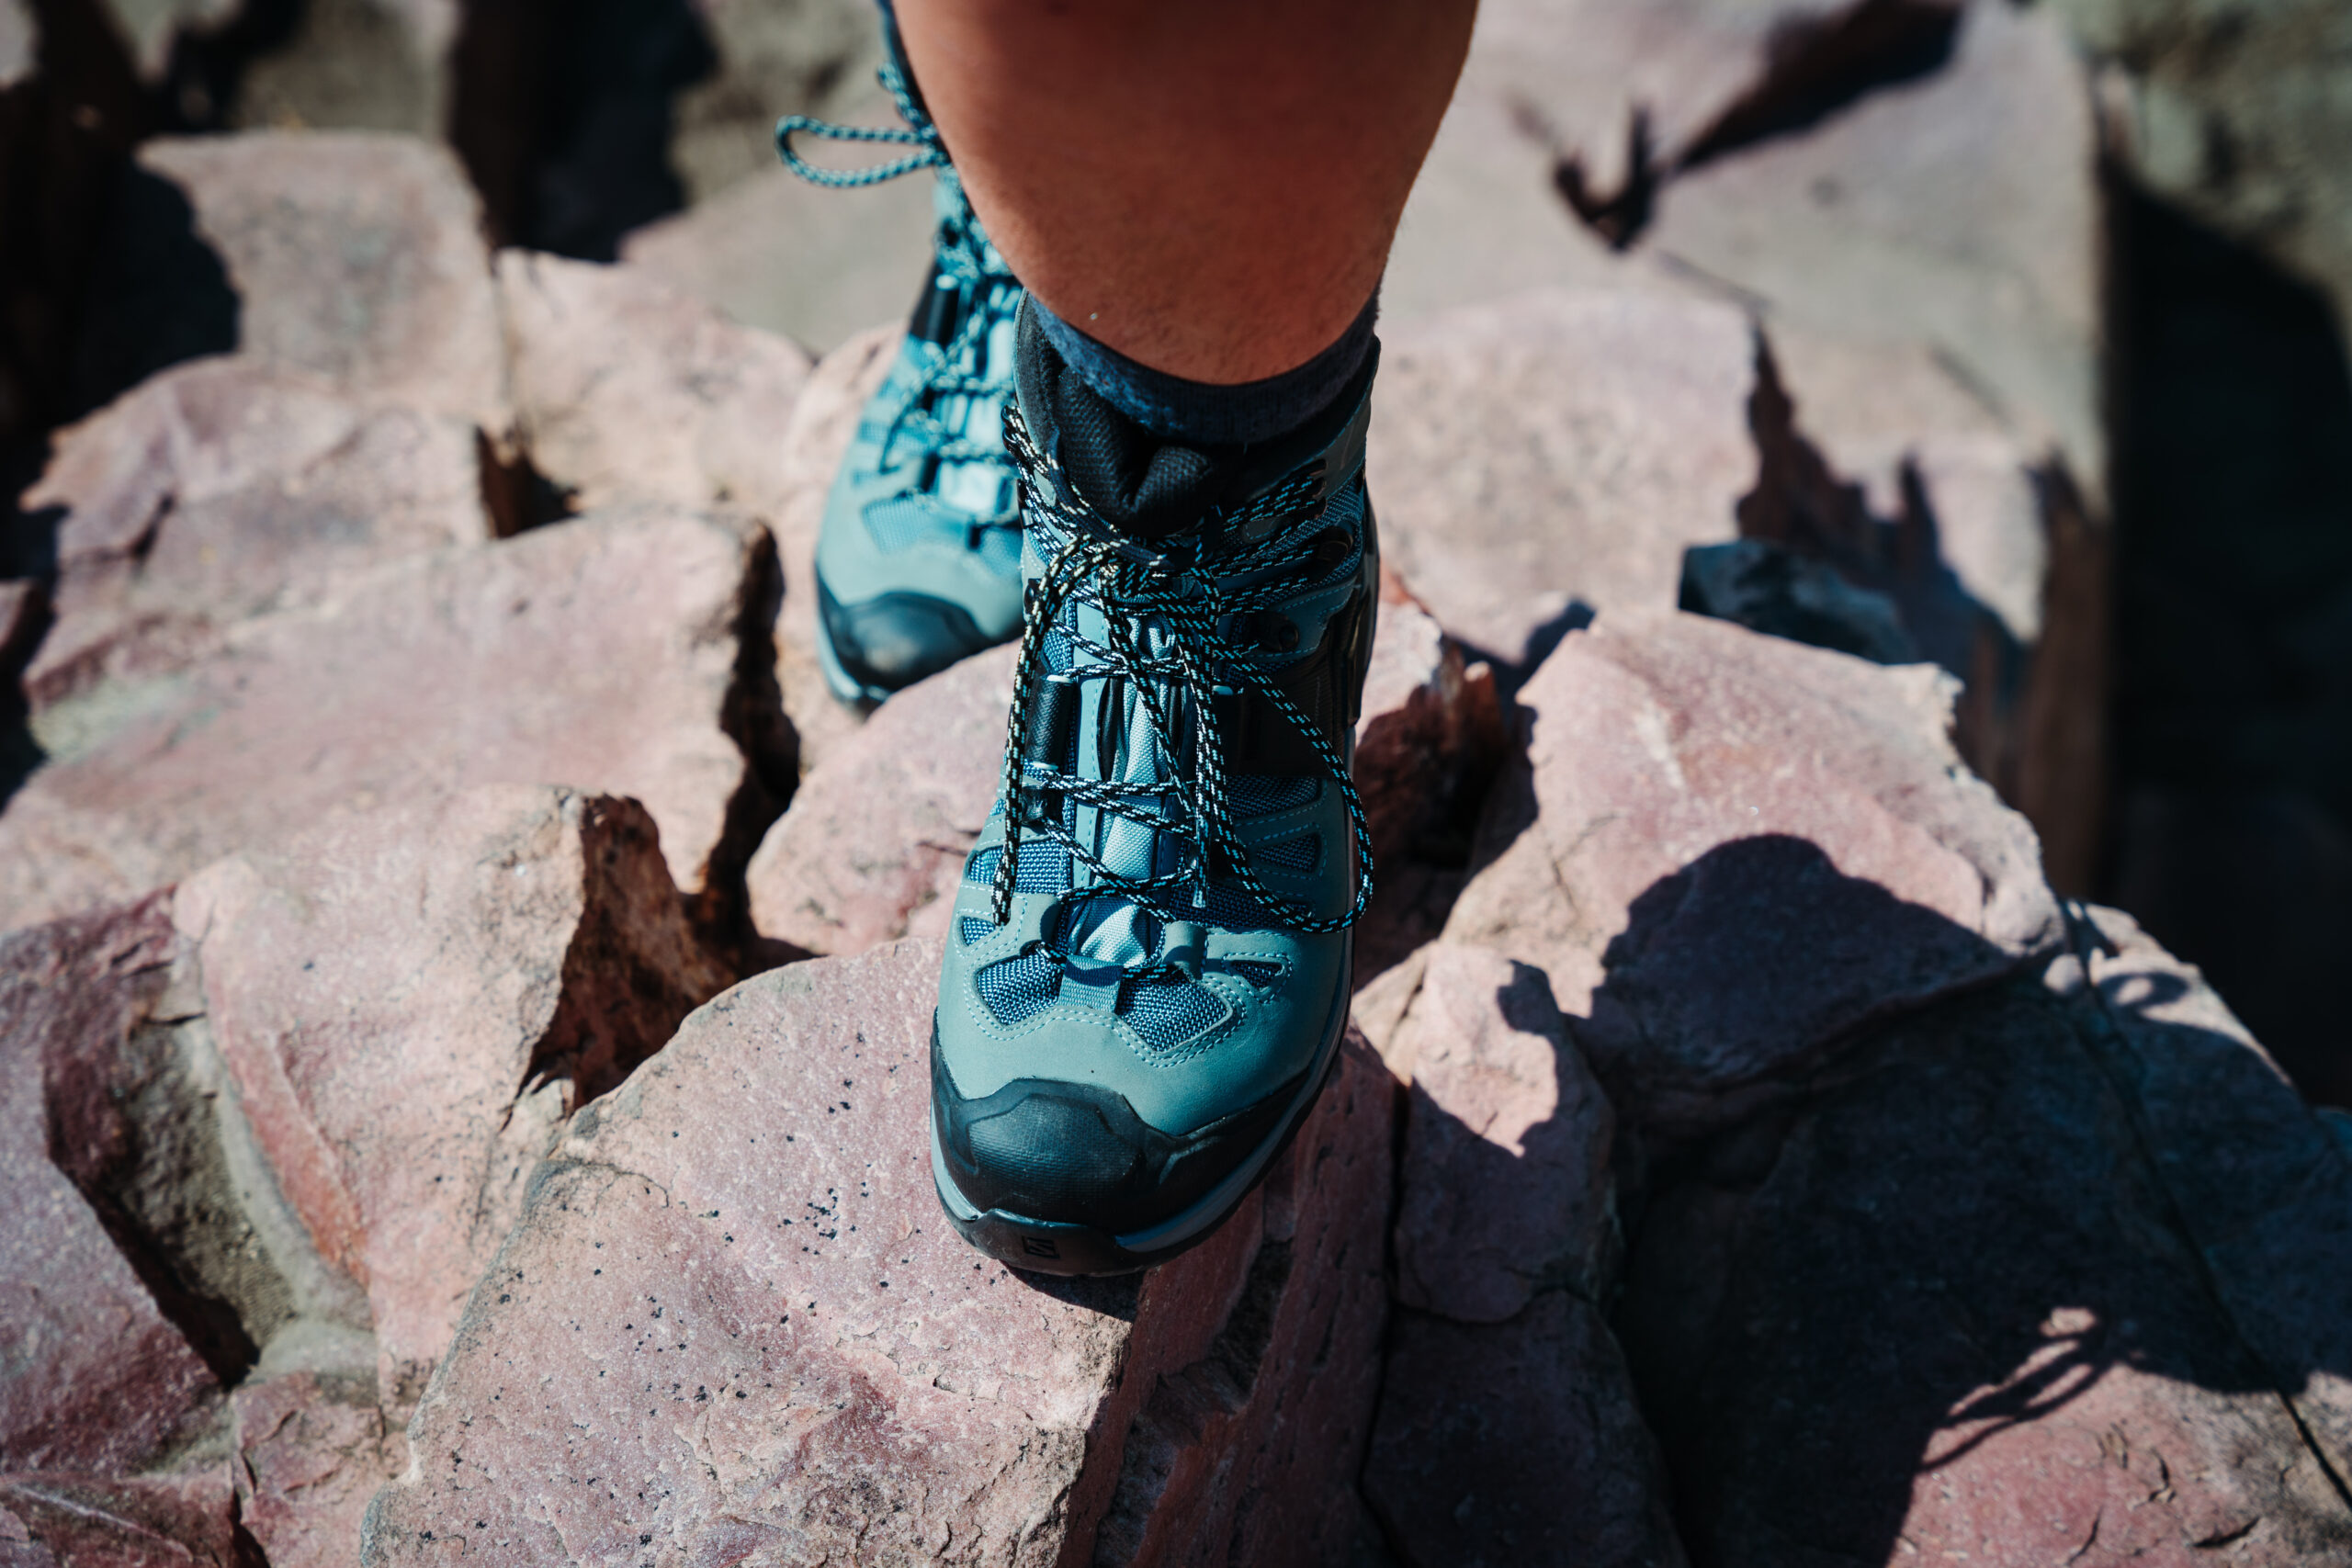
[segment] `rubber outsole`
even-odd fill
[[[1091,1277],[1132,1273],[1174,1258],[1204,1241],[1232,1214],[1295,1135],[1333,1074],[1349,1016],[1352,976],[1351,950],[1317,1058],[1284,1117],[1226,1180],[1189,1209],[1169,1220],[1129,1233],[1114,1233],[1092,1226],[1039,1220],[997,1209],[982,1211],[964,1198],[948,1171],[938,1138],[936,1115],[927,1118],[935,1190],[950,1224],[973,1247],[1011,1268],[1063,1277]]]

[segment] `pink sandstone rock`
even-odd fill
[[[760,933],[814,953],[852,953],[907,935],[944,937],[965,857],[985,823],[1000,782],[1017,645],[974,656],[896,695],[805,778],[789,808],[753,854],[747,874],[752,920]]]
[[[763,935],[815,953],[847,953],[907,935],[943,936],[964,858],[985,821],[999,789],[1016,648],[1009,645],[974,657],[896,695],[805,778],[792,806],[754,854],[748,875],[753,921]],[[1414,852],[1446,813],[1488,777],[1501,739],[1490,677],[1464,671],[1460,652],[1419,607],[1401,602],[1385,606],[1364,696],[1355,775],[1373,827],[1376,862],[1391,892],[1368,913],[1359,939],[1359,965],[1365,977],[1411,948],[1431,920],[1411,900],[1428,891],[1414,867]]]
[[[855,430],[865,401],[886,376],[898,353],[901,330],[893,326],[872,329],[851,338],[820,360],[802,391],[783,440],[784,501],[771,519],[786,585],[782,609],[775,625],[776,674],[786,712],[799,736],[801,771],[805,776],[858,729],[863,717],[832,697],[817,660],[818,615],[813,558],[830,486]]]
[[[763,696],[775,558],[764,532],[724,518],[639,510],[578,520],[492,546],[435,554],[345,579],[320,606],[246,622],[223,655],[153,682],[108,686],[48,711],[34,728],[52,759],[0,811],[0,911],[20,924],[171,881],[222,855],[274,840],[349,801],[402,801],[483,783],[560,783],[641,799],[662,827],[664,855],[699,918],[724,925],[740,868],[774,810],[768,785],[788,768],[772,694]]]
[[[544,787],[503,785],[332,819],[309,832],[209,866],[179,888],[173,918],[200,964],[205,1013],[257,1143],[321,1257],[365,1287],[379,1343],[384,1403],[406,1409],[448,1342],[466,1295],[520,1210],[523,1184],[563,1117],[662,1046],[680,1019],[726,983],[688,930],[648,815],[637,803]]]
[[[499,254],[495,266],[520,440],[537,469],[585,509],[637,500],[695,507],[726,505],[773,520],[786,502],[782,438],[811,365],[806,353],[784,338],[737,324],[640,268],[590,264],[511,249]]]
[[[239,1540],[235,1499],[226,1464],[216,1463],[161,1475],[119,1477],[64,1472],[0,1473],[0,1559],[14,1568],[249,1568],[251,1548]]]
[[[218,650],[238,620],[318,602],[338,575],[437,548],[488,539],[474,433],[460,420],[354,402],[314,377],[242,357],[203,360],[165,371],[56,438],[55,457],[20,503],[28,511],[59,510],[54,620],[25,674],[31,700],[45,706],[103,680],[155,676]]]
[[[1337,1558],[1354,1518],[1328,1504],[1355,1472],[1385,1297],[1380,1258],[1388,1177],[1389,1077],[1359,1044],[1261,1191],[1204,1247],[1137,1280],[1062,1283],[1012,1274],[966,1247],[940,1217],[927,1156],[927,1042],[939,950],[910,943],[766,972],[711,1002],[619,1089],[586,1109],[533,1184],[523,1218],[470,1301],[459,1335],[410,1428],[416,1461],[369,1508],[363,1562],[438,1562],[458,1540],[470,1562],[890,1560],[902,1555],[956,1562],[1311,1562]]]
[[[1543,1290],[1566,1288],[1589,1300],[1606,1299],[1620,1247],[1611,1167],[1614,1115],[1566,1030],[1542,973],[1483,950],[1442,942],[1427,949],[1411,1002],[1382,1047],[1383,1058],[1409,1089],[1395,1237],[1397,1300],[1407,1306],[1467,1323],[1498,1323],[1515,1316]]]
[[[1362,1484],[1404,1568],[1679,1568],[1686,1561],[1669,1513],[1657,1443],[1644,1424],[1619,1347],[1595,1306],[1564,1292],[1550,1290],[1508,1322],[1474,1325],[1406,1311],[1392,1328],[1381,1406]]]
[[[0,939],[0,1168],[12,1199],[0,1235],[0,1472],[101,1473],[135,1469],[211,1421],[221,1393],[215,1375],[110,1235],[107,1220],[73,1175],[95,1178],[115,1158],[128,1135],[107,1089],[109,1062],[153,1009],[177,947],[163,897]],[[0,1509],[26,1517],[0,1484]]]
[[[1482,829],[1485,862],[1452,913],[1448,939],[1484,945],[1542,969],[1622,1115],[1638,1124],[1684,1133],[1734,1118],[1871,1021],[1995,979],[2052,950],[2062,932],[2030,828],[1961,767],[1946,735],[1950,681],[1929,667],[1884,668],[1685,615],[1617,615],[1567,638],[1520,694],[1532,728],[1525,763],[1505,773]]]
[[[239,1523],[259,1546],[270,1568],[347,1568],[356,1558],[364,1513],[374,1494],[407,1468],[406,1434],[379,1404],[374,1378],[338,1377],[304,1371],[249,1382],[233,1394]]]
[[[2287,1564],[2335,1560],[2352,1548],[2352,1510],[2290,1403],[2320,1390],[2278,1381],[2282,1350],[2315,1370],[2341,1367],[2340,1312],[2292,1321],[2298,1340],[2248,1334],[2247,1298],[2291,1305],[2299,1292],[2248,1274],[2215,1290],[2217,1254],[2183,1218],[2178,1138],[2165,1135],[2161,1061],[2125,1073],[2071,955],[2054,967],[2057,990],[2024,976],[1878,1030],[1846,1071],[1816,1082],[1810,1100],[1708,1142],[1649,1205],[1616,1318],[1649,1416],[1668,1457],[1683,1536],[1698,1560],[1744,1565],[1866,1562]],[[2314,1197],[2262,1183],[2241,1201],[2286,1207],[2264,1250],[2308,1281],[2340,1269],[2341,1217],[2322,1224]],[[2313,1125],[2300,1111],[2295,1119],[2205,1132],[2196,1171],[2209,1180],[2285,1172],[2267,1148],[2272,1134]],[[2251,1103],[2222,1078],[2277,1080],[2267,1061],[2239,1044],[2233,1072],[2206,1077],[2232,1111]]]
[[[1642,292],[1561,288],[1443,313],[1397,330],[1386,341],[1367,457],[1385,558],[1454,637],[1509,664],[1543,652],[1540,637],[1598,610],[1674,604],[1685,547],[1736,537],[1735,503],[1755,484],[1758,464],[1747,427],[1747,400],[1754,382],[1752,333],[1741,312],[1726,305]]]
[[[187,193],[200,236],[220,254],[240,300],[239,344],[243,356],[321,375],[351,395],[457,416],[496,435],[509,423],[498,317],[478,201],[456,159],[447,149],[413,138],[350,131],[260,132],[149,141],[140,151],[141,164]]]

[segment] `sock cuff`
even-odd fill
[[[1377,289],[1358,316],[1335,342],[1303,365],[1271,378],[1233,386],[1191,381],[1143,366],[1098,342],[1057,316],[1032,294],[1029,303],[1044,333],[1069,369],[1117,411],[1150,433],[1166,439],[1204,445],[1236,446],[1261,443],[1295,430],[1326,409],[1361,368],[1373,344],[1378,300]]]

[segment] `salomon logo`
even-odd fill
[[[1023,1252],[1028,1256],[1049,1258],[1057,1258],[1059,1255],[1056,1243],[1050,1238],[1025,1235],[1023,1238]]]

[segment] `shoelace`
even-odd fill
[[[916,340],[920,373],[887,424],[882,447],[885,464],[903,434],[926,459],[919,489],[927,489],[939,466],[949,464],[987,466],[1010,475],[1013,467],[1006,453],[950,426],[935,411],[941,398],[1002,397],[1005,386],[968,369],[993,324],[1016,309],[1021,284],[1001,265],[989,265],[992,253],[958,189],[955,214],[943,224],[935,248],[940,279],[950,283],[964,303],[955,332],[944,344]],[[776,127],[775,142],[785,164],[798,177],[826,188],[856,188],[877,185],[928,168],[953,169],[943,142],[894,62],[885,62],[876,79],[893,100],[905,128],[845,126],[802,115],[786,116]],[[793,135],[801,134],[835,141],[912,146],[917,151],[891,162],[858,170],[830,170],[808,163],[792,147]],[[984,529],[1018,526],[1017,512],[1012,519],[972,525],[967,543],[977,549]]]
[[[1252,661],[1260,649],[1235,645],[1219,629],[1250,612],[1271,609],[1329,569],[1298,525],[1317,511],[1319,475],[1307,469],[1240,508],[1222,509],[1152,548],[1114,535],[1086,510],[1067,503],[1058,466],[1036,449],[1015,405],[1007,407],[1005,435],[1021,478],[1023,513],[1037,542],[1057,540],[1043,573],[1024,588],[1024,624],[1001,781],[1004,843],[994,871],[990,918],[1000,927],[1009,920],[1023,837],[1043,831],[1094,874],[1086,896],[1122,895],[1168,922],[1198,922],[1213,878],[1223,874],[1283,924],[1307,935],[1352,926],[1372,897],[1374,865],[1367,815],[1343,757],[1322,732]],[[1360,865],[1352,905],[1340,917],[1321,917],[1274,894],[1260,878],[1236,830],[1227,775],[1227,745],[1212,695],[1220,676],[1254,691],[1306,738],[1346,805]],[[1045,675],[1045,647],[1049,628],[1069,638],[1079,660],[1069,679],[1121,680],[1139,696],[1172,778],[1150,783],[1086,778],[1026,758],[1024,741]],[[1182,852],[1174,871],[1141,878],[1116,873],[1076,838],[1057,809],[1030,810],[1035,797],[1068,798],[1175,839]],[[1060,613],[1075,601],[1101,612],[1110,633],[1105,642],[1080,636]],[[1169,651],[1155,655],[1147,646],[1149,622],[1164,629]],[[1134,972],[1138,979],[1182,967],[1164,958]],[[1172,794],[1180,815],[1164,815],[1159,804]],[[1180,713],[1171,699],[1180,690],[1187,699]]]

